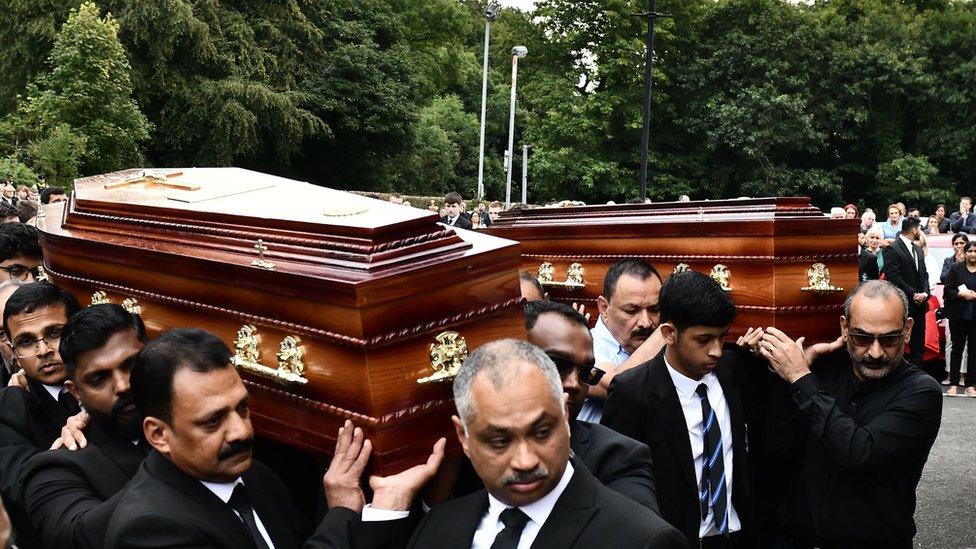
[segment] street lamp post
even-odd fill
[[[481,109],[481,118],[479,152],[479,162],[478,173],[477,194],[479,199],[484,197],[485,193],[484,182],[484,159],[486,116],[486,106],[488,82],[488,67],[489,49],[490,29],[491,23],[495,21],[501,10],[501,6],[496,2],[492,1],[485,7],[484,14],[486,18],[483,63],[483,79]]]
[[[523,46],[517,46],[512,49],[512,80],[510,106],[510,117],[508,147],[508,161],[506,181],[506,208],[510,208],[511,204],[511,193],[512,173],[514,161],[514,130],[517,78],[518,59],[525,57],[529,51]]]
[[[528,153],[529,145],[523,143],[522,168],[522,187],[521,204],[527,204],[527,173]]]
[[[655,11],[656,7],[656,0],[648,0],[649,6],[648,12],[632,15],[647,17],[648,25],[646,37],[645,68],[645,83],[643,113],[643,126],[641,148],[640,175],[639,185],[641,202],[647,198],[648,179],[648,164],[650,123],[652,100],[652,77],[654,54],[655,20],[660,17],[670,17],[670,14],[659,13]]]

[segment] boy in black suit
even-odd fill
[[[737,353],[723,350],[723,344],[736,314],[735,306],[724,290],[710,278],[696,271],[673,274],[663,285],[660,293],[661,331],[667,344],[663,352],[647,363],[618,375],[611,383],[602,424],[650,446],[662,517],[681,530],[691,547],[758,547],[751,523],[747,469],[747,428],[737,373],[739,359]]]

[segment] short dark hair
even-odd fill
[[[662,323],[668,322],[674,325],[679,331],[695,326],[722,327],[731,325],[737,315],[736,307],[727,293],[717,282],[707,275],[694,271],[674,273],[662,286],[659,303]]]
[[[40,199],[42,204],[49,204],[51,196],[56,195],[64,195],[66,194],[64,189],[56,186],[46,187],[40,192]]]
[[[519,270],[519,276],[521,281],[528,283],[534,286],[538,291],[540,296],[545,296],[546,292],[544,288],[536,276],[533,276],[530,272],[523,270]]]
[[[632,276],[642,281],[646,280],[652,275],[656,277],[660,280],[661,276],[655,268],[643,259],[635,258],[625,258],[613,264],[609,269],[604,279],[603,297],[609,301],[615,291],[617,283],[620,277],[624,275]]]
[[[19,256],[27,257],[39,260],[43,258],[42,250],[38,238],[38,232],[35,227],[21,223],[6,223],[0,225],[0,262]]]
[[[78,357],[83,353],[103,347],[110,338],[116,334],[130,329],[135,330],[138,339],[145,343],[148,339],[141,317],[131,313],[119,305],[107,303],[93,305],[81,310],[70,318],[63,328],[59,349],[60,356],[70,378],[74,379]]]
[[[16,208],[19,220],[22,223],[26,223],[37,215],[38,211],[38,206],[29,200],[20,200],[17,205]]]
[[[907,233],[913,230],[921,225],[921,220],[917,217],[912,216],[910,217],[905,217],[902,223],[901,233]]]
[[[172,409],[173,381],[177,372],[184,367],[199,373],[205,373],[231,367],[232,353],[224,342],[214,334],[200,329],[175,329],[164,333],[154,340],[149,342],[138,354],[130,376],[130,384],[134,402],[137,409],[143,417],[154,417],[168,423],[172,420],[171,413]]]
[[[19,218],[18,209],[10,203],[0,201],[0,221],[15,216]]]
[[[7,302],[3,312],[3,328],[10,338],[9,321],[10,316],[33,312],[42,307],[60,305],[64,307],[66,319],[70,319],[80,308],[78,301],[71,293],[64,289],[48,282],[33,282],[16,289]]]
[[[445,205],[452,204],[462,204],[463,200],[460,194],[456,192],[449,192],[445,197],[444,201]]]
[[[527,301],[524,306],[525,324],[527,330],[533,329],[540,315],[547,313],[555,313],[570,321],[579,325],[589,332],[589,326],[584,316],[570,306],[559,302],[539,300]]]

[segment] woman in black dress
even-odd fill
[[[945,304],[946,316],[949,320],[952,343],[952,350],[950,360],[950,387],[946,396],[956,396],[959,382],[963,348],[968,344],[970,351],[967,355],[967,371],[971,374],[976,370],[976,352],[971,351],[976,348],[976,242],[967,242],[964,249],[965,259],[952,265],[945,278]],[[976,398],[976,376],[967,374],[965,395]]]

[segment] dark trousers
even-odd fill
[[[975,386],[976,362],[976,321],[959,319],[950,321],[950,332],[952,343],[952,348],[950,358],[950,385],[959,385],[962,356],[965,347],[968,342],[967,369],[967,377],[965,385],[969,387]]]
[[[905,358],[920,369],[922,366],[922,358],[924,354],[925,346],[925,312],[921,310],[917,310],[912,316],[914,324],[910,336],[909,344],[911,350],[910,355]]]

